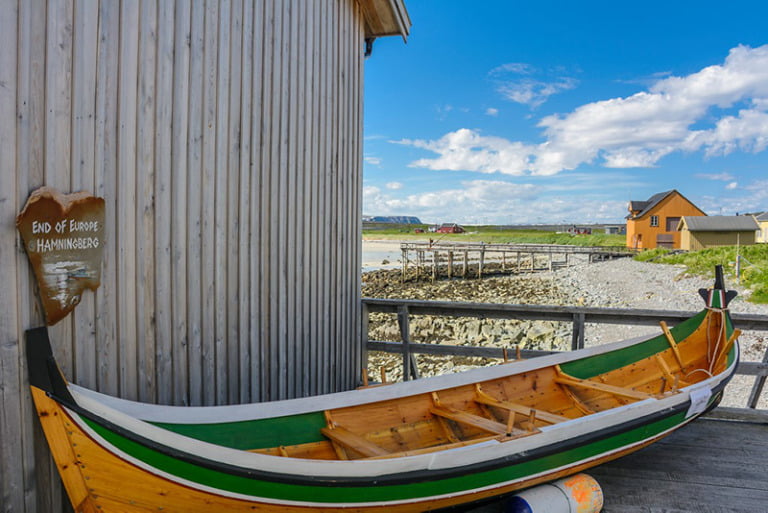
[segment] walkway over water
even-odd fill
[[[409,265],[414,266],[417,277],[431,275],[433,280],[439,275],[470,277],[482,277],[483,273],[488,271],[489,264],[493,264],[496,270],[506,271],[529,272],[563,267],[582,262],[592,262],[634,255],[637,251],[619,246],[581,246],[546,244],[497,244],[450,242],[415,242],[401,244],[403,280],[407,277]]]

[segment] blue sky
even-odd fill
[[[407,44],[397,37],[379,38],[365,64],[365,90],[363,214],[368,215],[414,215],[429,223],[450,222],[481,224],[622,222],[628,200],[644,200],[657,192],[676,189],[711,215],[768,210],[768,4],[762,2],[553,2],[405,0],[413,23]]]

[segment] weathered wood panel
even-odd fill
[[[68,376],[86,386],[121,397],[171,404],[211,404],[278,399],[349,388],[358,383],[361,365],[359,286],[364,21],[359,2],[351,0],[248,0],[141,2],[54,0],[47,2],[0,0],[0,198],[0,280],[17,290],[4,299],[0,321],[0,510],[25,513],[67,511],[68,507],[30,403],[23,351],[23,331],[43,322],[31,272],[13,224],[31,190],[47,184],[67,193],[84,189],[106,198],[106,233],[101,288],[86,292],[74,314],[51,329],[55,350]]]
[[[701,512],[748,512],[765,511],[765,505],[768,500],[768,483],[765,478],[765,460],[768,455],[768,447],[765,443],[768,427],[764,422],[729,422],[701,419],[675,432],[668,437],[631,455],[587,470],[600,484],[604,494],[604,511],[612,513]],[[505,500],[501,499],[466,511],[474,513],[492,513],[505,511]]]

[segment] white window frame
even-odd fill
[[[658,227],[659,225],[659,216],[655,215],[651,215],[653,216],[650,216],[650,226],[653,227]]]

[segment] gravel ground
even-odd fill
[[[485,278],[480,282],[476,280],[444,280],[431,284],[424,282],[400,284],[398,271],[381,271],[367,275],[362,280],[370,282],[364,288],[363,295],[370,297],[397,297],[459,301],[498,302],[587,306],[597,307],[695,311],[700,311],[704,304],[697,290],[712,286],[712,279],[685,275],[685,267],[641,262],[626,258],[603,262],[579,265],[554,271]],[[646,334],[659,334],[659,327],[648,327],[587,324],[585,336],[587,345],[595,345]],[[760,361],[768,346],[768,332],[746,332],[740,338],[743,360]],[[748,376],[736,376],[728,387],[722,405],[727,406],[744,407],[755,379]],[[745,300],[745,292],[739,285],[726,280],[728,288],[739,291],[739,296],[729,305],[732,312],[768,315],[768,305],[756,305]],[[382,361],[371,362],[371,369],[381,366],[396,368],[399,364],[395,361],[386,364]],[[762,396],[759,407],[768,410],[768,390]],[[437,372],[451,371],[450,367]]]
[[[641,262],[626,258],[591,264],[584,264],[551,272],[529,275],[528,279],[550,279],[561,288],[572,290],[577,304],[598,307],[699,311],[704,303],[698,294],[698,289],[712,287],[712,279],[685,275],[685,266],[679,266]],[[587,345],[620,340],[646,333],[657,333],[658,329],[651,327],[603,325],[588,325],[586,332]],[[768,345],[768,332],[746,332],[740,338],[743,360],[761,361]],[[736,376],[729,385],[722,405],[740,407],[745,405],[755,379],[748,376]],[[744,291],[737,283],[729,283],[726,278],[726,287],[739,292],[739,296],[729,305],[732,312],[768,315],[768,305],[746,302],[749,291]],[[758,406],[762,408],[768,408],[768,391],[765,391]]]

